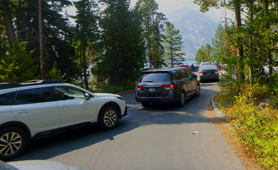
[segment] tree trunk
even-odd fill
[[[238,64],[238,68],[239,82],[242,83],[244,82],[245,78],[244,74],[244,70],[243,59],[244,59],[243,52],[243,47],[242,40],[241,38],[237,38],[237,42],[239,46],[237,48]],[[235,6],[235,12],[236,26],[238,32],[241,25],[241,17],[240,6],[241,8],[240,0],[235,0],[234,3],[235,3],[234,8]]]
[[[272,62],[271,49],[269,49],[267,54],[268,58],[269,62],[268,60],[269,72],[269,76],[270,74],[269,78],[269,82],[273,81],[271,80],[272,70]],[[268,13],[269,1],[267,0],[265,0],[265,11],[267,17]],[[266,25],[267,32],[270,28],[270,25],[269,20]],[[271,42],[268,43],[271,44]]]
[[[3,16],[5,26],[8,39],[10,47],[11,46],[12,46],[15,41],[15,33],[14,31],[12,18],[11,14],[11,10],[9,6],[9,4],[3,3],[0,1],[0,5],[3,5],[4,6],[4,10],[6,13],[7,14]]]
[[[252,53],[251,55],[252,47],[252,36],[250,36],[249,39],[249,71],[250,87],[254,86],[253,85],[253,81],[252,70]],[[252,5],[253,7],[253,1],[251,1],[250,4],[249,11],[250,9],[249,13],[250,11],[250,20],[252,26],[253,18],[253,10]]]

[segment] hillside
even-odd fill
[[[184,7],[182,8],[177,10],[167,15],[168,20],[172,22],[172,23],[176,26],[174,27],[179,29],[184,42],[183,46],[184,46],[182,51],[187,55],[185,57],[186,61],[190,61],[194,60],[198,49],[201,45],[205,45],[207,43],[211,44],[211,40],[214,36],[215,31],[217,27],[218,23],[217,23],[209,18],[209,17],[197,10],[192,9],[188,7]]]

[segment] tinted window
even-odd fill
[[[204,65],[206,66],[202,66],[201,65],[200,70],[204,70],[217,69],[212,65]]]
[[[182,70],[184,71],[181,71],[183,78],[188,78],[188,75],[186,70]]]
[[[26,104],[39,103],[44,102],[53,101],[51,94],[49,90],[49,88],[36,88],[32,89],[24,90],[18,92],[16,99],[14,104]]]
[[[186,72],[188,76],[189,78],[189,76],[193,76],[191,72],[192,71],[187,70]]]
[[[0,105],[11,105],[11,103],[14,97],[15,93],[16,92],[10,92],[12,93],[8,93],[0,95]]]
[[[147,74],[143,74],[139,80],[139,82],[160,82],[171,81],[170,74],[168,73],[145,73]]]
[[[181,80],[183,77],[181,73],[179,72],[175,72],[174,75],[174,80]]]

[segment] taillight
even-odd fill
[[[156,73],[158,71],[153,71],[151,72]]]
[[[218,70],[215,70],[214,73],[218,73]]]
[[[144,87],[142,86],[135,86],[136,91],[137,90],[140,90]]]
[[[173,89],[175,86],[175,84],[172,84],[168,85],[162,85],[160,86],[166,90]]]
[[[204,72],[203,71],[199,71],[199,74],[202,75],[203,75]]]

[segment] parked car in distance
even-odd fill
[[[201,61],[200,66],[205,65],[211,65],[211,63],[209,62],[202,62]]]
[[[190,71],[191,71],[191,69],[189,65],[187,64],[180,64],[179,67],[184,67]]]
[[[197,76],[192,74],[189,70],[183,67],[178,67],[174,68],[165,68],[149,70],[142,72],[135,88],[136,91],[135,98],[137,102],[141,102],[142,106],[145,107],[149,106],[150,103],[175,103],[181,106],[185,105],[186,99],[187,99],[194,95],[200,95],[200,85],[197,80]]]
[[[30,160],[26,161],[22,161],[4,162],[0,161],[0,170],[83,170],[82,168],[78,167],[67,166],[61,163],[55,161],[37,160]]]
[[[214,67],[216,66],[210,65],[200,65],[199,69],[197,73],[197,78],[199,82],[206,81],[218,81],[219,79],[219,71]]]
[[[86,90],[71,84],[65,83],[61,83],[57,81],[47,80],[39,80],[37,81],[31,81],[24,83],[4,83],[0,84],[0,159],[5,161],[14,158],[22,153],[24,149],[30,141],[30,140],[55,134],[84,125],[91,123],[98,123],[100,127],[106,130],[114,128],[117,124],[119,119],[127,115],[127,107],[125,102],[120,95],[104,93],[92,93]]]

